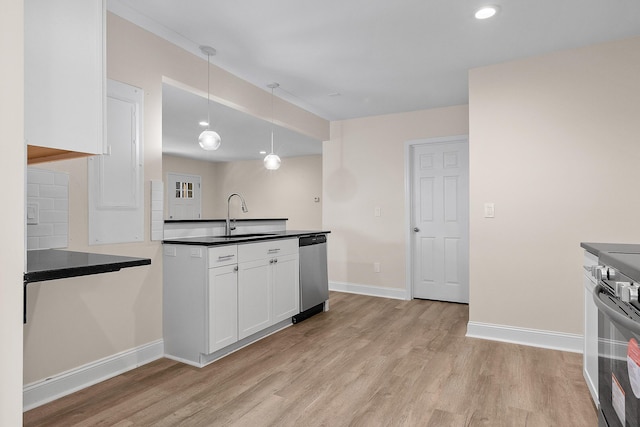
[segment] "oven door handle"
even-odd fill
[[[606,294],[602,285],[597,284],[593,291],[593,298],[594,302],[600,311],[601,311],[611,318],[613,321],[619,324],[628,329],[634,333],[640,335],[640,323],[633,320],[613,309],[600,300],[599,295],[601,292]]]

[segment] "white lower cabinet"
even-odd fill
[[[238,280],[238,313],[239,339],[247,337],[265,328],[287,319],[298,313],[299,297],[298,239],[287,239],[283,240],[274,240],[238,246],[239,269]]]
[[[272,265],[273,281],[272,294],[273,298],[272,307],[272,315],[274,323],[290,318],[299,313],[299,259],[296,247],[296,253],[278,257],[276,262]]]
[[[237,285],[238,267],[236,264],[209,269],[208,286],[208,353],[212,353],[238,341],[238,307],[237,303],[238,299],[238,289]]]
[[[239,268],[238,295],[238,316],[239,338],[242,339],[271,325],[272,321],[271,317],[270,272],[271,267],[267,258],[255,261],[240,263]]]
[[[202,366],[285,325],[287,320],[299,312],[299,301],[298,238],[211,247],[186,245],[164,245],[163,319],[165,353],[167,357],[197,366]]]

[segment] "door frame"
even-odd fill
[[[412,239],[412,186],[413,176],[412,157],[411,153],[414,146],[439,143],[449,143],[464,140],[469,142],[469,134],[461,134],[452,136],[429,138],[417,139],[405,141],[404,148],[405,180],[404,178],[405,196],[405,252],[406,256],[405,269],[405,275],[406,279],[405,288],[405,300],[413,300],[413,259],[414,257]]]

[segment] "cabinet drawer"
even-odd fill
[[[272,257],[298,253],[298,238],[293,238],[291,239],[284,239],[272,240],[260,242],[244,244],[238,246],[238,262],[244,262]]]
[[[214,247],[208,249],[208,267],[211,268],[233,264],[236,264],[238,261],[238,245],[226,245],[224,246]]]

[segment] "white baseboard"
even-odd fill
[[[407,300],[407,293],[405,289],[389,288],[369,285],[357,284],[342,282],[329,282],[329,290],[334,291],[380,297],[403,300]]]
[[[145,364],[163,357],[164,353],[164,347],[163,340],[159,340],[105,358],[73,369],[43,380],[23,386],[23,411],[26,411],[113,377]]]
[[[581,335],[531,329],[469,321],[467,327],[467,331],[466,336],[469,337],[524,345],[549,349],[579,353],[583,353],[583,336]]]

